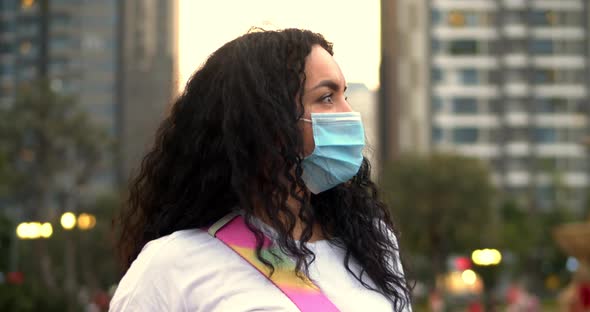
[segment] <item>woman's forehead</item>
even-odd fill
[[[307,89],[312,88],[320,82],[322,81],[329,80],[333,81],[341,86],[345,86],[345,80],[341,70],[334,58],[324,49],[320,45],[315,45],[306,60],[305,68],[306,80],[305,88]]]

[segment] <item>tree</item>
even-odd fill
[[[5,155],[4,160],[10,170],[0,178],[1,189],[8,190],[6,200],[19,207],[20,218],[25,220],[56,221],[63,210],[75,210],[84,195],[82,190],[104,166],[110,166],[107,162],[112,154],[111,141],[105,129],[93,122],[87,114],[77,103],[74,98],[61,95],[53,91],[47,81],[37,81],[22,86],[18,91],[14,105],[0,112],[0,155]],[[66,247],[63,255],[65,265],[59,269],[55,256],[50,251],[49,242],[39,240],[31,242],[37,269],[37,274],[46,290],[52,292],[63,290],[67,298],[76,298],[77,284],[75,256],[72,248]],[[60,244],[70,246],[72,237],[64,237]],[[61,276],[57,276],[57,272],[64,272]]]
[[[500,223],[499,232],[501,236],[500,245],[502,249],[510,252],[513,256],[509,267],[514,275],[523,277],[530,282],[529,288],[537,292],[543,291],[544,280],[549,276],[555,276],[565,279],[569,276],[564,264],[567,258],[559,248],[551,235],[553,229],[560,224],[573,221],[577,219],[574,212],[569,205],[568,201],[571,191],[563,181],[561,173],[553,168],[549,168],[541,163],[539,170],[551,178],[547,188],[537,192],[536,196],[542,196],[552,204],[544,209],[539,209],[532,203],[537,203],[538,199],[533,200],[525,198],[512,198],[506,195],[500,209]]]
[[[466,157],[448,154],[434,154],[432,155],[406,155],[387,164],[381,177],[381,184],[384,196],[401,231],[401,242],[412,255],[421,255],[431,260],[429,276],[435,277],[446,271],[445,262],[448,256],[453,253],[464,254],[474,249],[493,243],[495,239],[494,232],[491,228],[495,221],[492,212],[494,191],[488,170],[482,162]]]

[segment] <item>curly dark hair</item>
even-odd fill
[[[399,260],[399,250],[392,237],[397,234],[384,204],[379,198],[375,184],[370,179],[370,164],[365,158],[357,175],[348,182],[316,195],[300,192],[306,189],[302,177],[303,137],[298,122],[304,111],[302,104],[305,61],[314,45],[319,45],[333,55],[332,45],[320,35],[306,30],[286,29],[279,31],[252,31],[224,45],[210,56],[206,62],[191,78],[157,131],[154,145],[144,158],[137,176],[131,181],[127,206],[119,219],[120,233],[118,246],[125,268],[129,267],[147,242],[183,229],[207,227],[238,207],[243,210],[247,225],[256,235],[258,242],[258,258],[272,269],[271,262],[261,256],[262,234],[252,225],[253,216],[261,217],[277,232],[277,243],[283,251],[296,259],[297,269],[305,274],[316,256],[305,245],[311,238],[313,224],[319,224],[325,237],[346,251],[344,265],[365,287],[384,293],[398,310],[409,304],[409,287],[400,268],[392,264]],[[291,196],[302,205],[297,216],[286,203]],[[298,219],[303,227],[299,241],[293,240],[293,232]],[[350,267],[353,258],[363,269],[356,275]],[[365,273],[371,278],[376,288],[366,283],[362,278]]]

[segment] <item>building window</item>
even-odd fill
[[[465,24],[469,26],[478,26],[480,25],[480,21],[478,13],[474,12],[470,12],[465,14]]]
[[[433,67],[431,70],[431,80],[434,82],[438,83],[442,81],[443,79],[443,73],[441,69],[437,67]]]
[[[543,209],[549,209],[552,205],[553,203],[556,199],[556,194],[555,190],[552,186],[546,185],[548,186],[538,186],[536,190],[536,192],[537,204]]]
[[[542,170],[547,171],[554,171],[558,169],[558,159],[554,157],[540,157],[536,160],[537,165],[536,167]]]
[[[585,99],[580,99],[578,100],[573,100],[571,112],[581,113],[587,113],[589,108]]]
[[[15,30],[15,25],[16,23],[11,20],[4,19],[0,18],[0,32],[11,32]],[[0,6],[0,13],[2,9]]]
[[[464,70],[460,70],[460,72],[461,82],[466,85],[474,85],[479,83],[478,71],[475,69],[462,69]]]
[[[7,43],[2,43],[0,46],[0,54],[8,53],[12,53],[13,51],[13,46],[11,44]]]
[[[564,11],[559,14],[559,21],[560,25],[573,26],[578,26],[582,24],[584,20],[583,15],[583,11]]]
[[[432,128],[432,132],[431,134],[433,143],[439,143],[443,142],[443,130],[439,127],[435,126]]]
[[[465,97],[466,98],[456,98],[452,100],[453,110],[454,113],[461,114],[474,114],[478,112],[478,106],[477,99],[473,98],[469,98]]]
[[[531,50],[533,53],[542,54],[552,54],[554,49],[554,45],[553,41],[549,40],[533,40],[531,44]]]
[[[530,15],[530,22],[532,25],[539,26],[551,26],[557,24],[558,18],[556,13],[552,11],[532,11]]]
[[[21,7],[24,9],[28,9],[32,7],[35,3],[35,1],[33,0],[21,0]]]
[[[31,42],[25,41],[20,44],[20,53],[23,55],[27,55],[31,52],[32,46]]]
[[[0,76],[5,75],[12,75],[15,73],[14,69],[14,65],[11,61],[10,63],[0,63]]]
[[[461,27],[465,26],[465,14],[462,12],[457,11],[453,11],[448,14],[447,20],[448,24],[454,27]]]
[[[518,157],[512,157],[514,158],[510,158],[506,161],[507,169],[511,171],[521,171],[529,169],[527,167],[528,161],[526,158]]]
[[[477,54],[478,52],[478,44],[476,40],[456,40],[451,42],[450,43],[450,53],[453,55],[468,55]]]
[[[444,111],[443,110],[443,103],[441,98],[436,96],[433,96],[431,102],[432,111],[436,113]]]
[[[526,41],[522,39],[506,39],[503,48],[504,48],[506,53],[521,53],[526,52]]]
[[[548,83],[552,83],[555,82],[556,75],[556,71],[552,69],[545,69],[541,70],[535,70],[534,75],[534,79],[536,83],[544,84]]]
[[[432,39],[431,42],[431,49],[432,53],[439,53],[441,50],[441,45],[440,41],[436,39]]]
[[[478,138],[479,131],[477,128],[469,127],[466,127],[462,128],[455,128],[452,132],[453,142],[459,144],[464,144],[473,143],[477,142]]]
[[[569,40],[565,41],[558,41],[554,43],[554,51],[555,53],[566,54],[580,54],[584,53],[585,49],[584,43],[581,41],[574,41]]]
[[[432,10],[431,13],[431,23],[432,25],[436,25],[440,24],[440,23],[442,19],[442,15],[440,11],[438,10]]]
[[[35,39],[38,35],[38,29],[39,31],[38,25],[32,22],[29,22],[25,23],[19,23],[18,26],[17,31],[20,38],[30,38]]]
[[[497,99],[489,99],[486,104],[487,108],[486,111],[490,113],[499,113],[503,112],[506,106],[507,106],[505,102]]]
[[[553,143],[557,142],[557,133],[556,129],[552,128],[536,128],[534,134],[535,132],[535,141],[541,143]]]
[[[520,142],[524,142],[528,141],[529,137],[528,132],[526,128],[512,128],[508,129],[508,139],[509,141]]]
[[[580,172],[587,171],[588,169],[588,160],[584,158],[571,158],[567,163],[567,170],[568,170],[576,172]]]
[[[523,24],[525,20],[526,15],[524,11],[507,10],[502,17],[502,22],[506,24]]]
[[[563,98],[544,98],[542,99],[535,99],[536,111],[542,113],[564,113],[568,112],[568,103],[567,99]]]

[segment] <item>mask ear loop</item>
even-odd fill
[[[312,123],[312,120],[304,118],[300,118],[300,120],[307,122]]]

